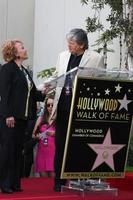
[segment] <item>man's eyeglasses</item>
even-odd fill
[[[45,106],[50,107],[50,106],[53,107],[53,104],[48,104]]]

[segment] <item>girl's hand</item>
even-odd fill
[[[55,131],[47,131],[47,135],[50,136],[55,136]]]

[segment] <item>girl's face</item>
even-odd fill
[[[54,100],[49,98],[47,101],[46,106],[49,113],[50,115],[52,113],[53,103]]]

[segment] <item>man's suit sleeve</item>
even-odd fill
[[[103,56],[100,56],[99,62],[97,67],[99,67],[105,69],[104,58]]]
[[[60,62],[60,55],[59,53],[57,60],[56,66],[56,70],[54,74],[56,74],[57,75],[59,70]]]

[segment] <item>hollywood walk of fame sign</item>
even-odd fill
[[[65,147],[61,176],[62,178],[71,179],[97,178],[124,177],[127,157],[129,145],[129,141],[131,129],[133,109],[133,82],[126,80],[117,80],[102,78],[95,78],[77,77],[75,84],[74,92],[71,109],[66,142]]]

